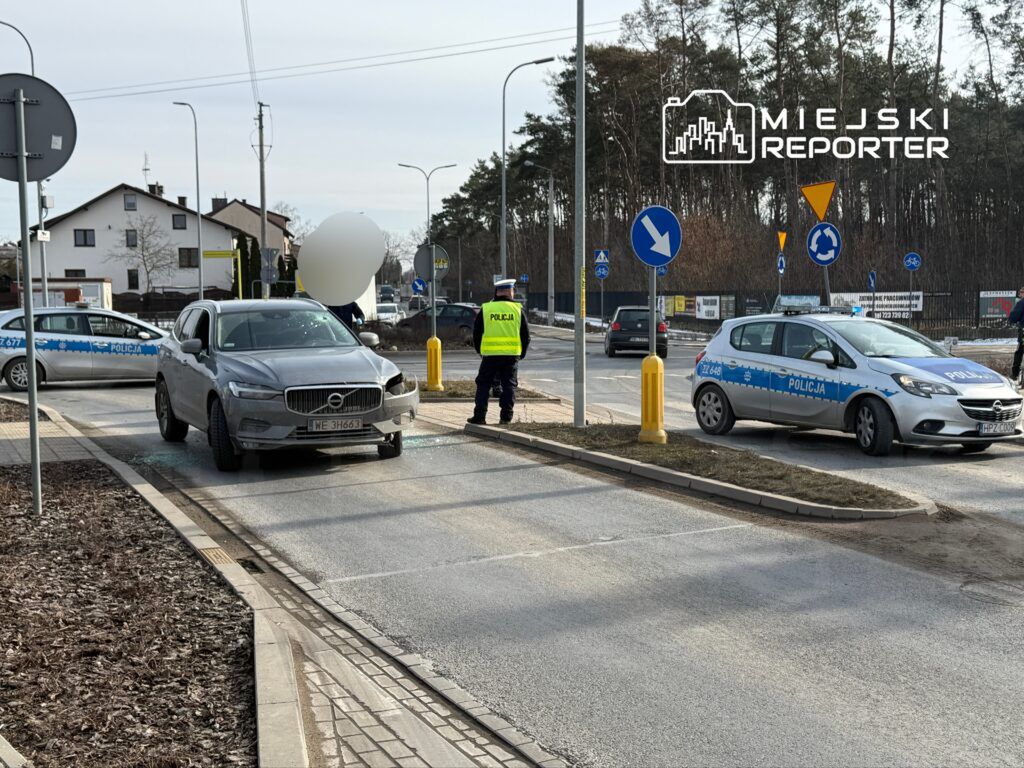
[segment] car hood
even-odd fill
[[[347,348],[312,348],[281,350],[262,350],[250,353],[220,351],[219,356],[224,373],[232,379],[282,389],[289,387],[340,383],[373,382],[382,383],[399,372],[396,365],[365,347]]]
[[[868,364],[871,369],[884,374],[906,374],[922,379],[962,387],[1006,387],[1006,382],[1001,375],[981,364],[965,358],[953,357],[951,358],[870,358]]]

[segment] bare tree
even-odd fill
[[[290,204],[284,201],[278,201],[273,207],[273,211],[289,218],[288,229],[292,236],[292,242],[301,245],[305,237],[313,231],[315,227],[311,221],[301,216],[296,208]]]
[[[167,233],[160,225],[155,216],[141,216],[129,217],[127,229],[123,232],[122,245],[118,248],[109,252],[106,257],[106,261],[117,261],[139,269],[143,272],[147,292],[151,292],[154,278],[169,275],[178,265],[177,254],[174,248],[170,245]],[[130,245],[132,232],[134,232],[134,245]]]

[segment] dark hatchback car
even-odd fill
[[[610,357],[621,351],[632,351],[647,352],[649,348],[649,308],[642,306],[621,306],[616,309],[605,337],[604,346],[605,354]],[[666,359],[668,350],[668,341],[667,324],[661,319],[656,328],[656,348],[658,356]]]
[[[463,303],[441,304],[437,305],[437,327],[438,333],[459,338],[463,342],[471,341],[475,319],[480,310],[477,306]],[[398,327],[410,329],[417,333],[429,333],[431,325],[431,307],[427,306],[424,310],[398,323]]]

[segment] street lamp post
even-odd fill
[[[45,243],[37,237],[40,257],[40,275],[42,304],[45,308],[49,303],[48,291],[48,279],[46,265],[46,254]],[[0,24],[14,30],[23,40],[28,48],[30,59],[30,74],[35,77],[34,58],[34,52],[28,39],[19,28],[5,21],[0,21]],[[37,203],[38,223],[37,232],[43,231],[44,220],[43,207],[43,181],[37,181]],[[29,248],[29,243],[24,243],[23,248]]]
[[[503,279],[506,275],[507,263],[507,240],[506,236],[507,224],[507,214],[506,210],[507,198],[506,169],[506,98],[507,84],[513,73],[519,69],[527,66],[544,64],[553,61],[555,57],[544,58],[522,63],[513,68],[505,78],[502,95],[502,139],[501,148],[502,156],[501,208],[500,239],[500,271]]]
[[[438,170],[455,167],[455,163],[436,167],[428,172],[418,166],[402,163],[397,163],[401,167],[415,169],[423,174],[426,184],[426,204],[427,208],[426,231],[426,240],[430,251],[431,335],[427,342],[427,366],[428,372],[427,391],[443,391],[442,374],[441,343],[436,333],[436,262],[433,251],[431,233],[430,196],[430,177]]]
[[[196,195],[198,266],[198,299],[202,300],[204,296],[204,267],[203,263],[202,226],[199,163],[198,132],[196,113],[192,105],[186,102],[177,102],[173,105],[188,107],[192,115],[194,127]]]
[[[554,258],[554,178],[552,169],[542,166],[530,160],[526,160],[523,164],[529,167],[535,167],[548,172],[548,273],[547,288],[548,322],[549,326],[554,326],[555,304],[555,281]]]

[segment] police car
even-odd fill
[[[167,333],[154,326],[123,314],[82,305],[70,307],[34,309],[34,337],[40,381],[52,381],[107,379],[155,379],[158,351]],[[23,391],[28,387],[24,314],[21,309],[0,312],[0,372],[9,389]]]
[[[737,419],[751,419],[779,424],[839,430],[854,433],[860,448],[869,455],[888,455],[894,440],[909,444],[961,444],[966,452],[983,451],[994,442],[1021,437],[1022,398],[1007,378],[971,360],[956,357],[916,332],[895,323],[849,314],[807,314],[766,315],[727,320],[697,358],[691,396],[700,428],[712,435],[728,434]]]

